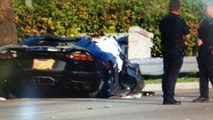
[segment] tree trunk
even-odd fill
[[[16,27],[14,21],[15,15],[13,9],[11,0],[0,0],[0,46],[6,45],[8,44],[17,43],[17,34]]]

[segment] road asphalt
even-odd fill
[[[176,92],[176,99],[181,101],[183,103],[180,105],[162,105],[162,92],[157,90],[155,96],[143,96],[140,98],[133,98],[129,99],[119,98],[102,99],[92,98],[34,98],[12,99],[4,101],[0,101],[0,119],[3,120],[212,120],[213,116],[213,102],[205,103],[192,103],[192,100],[198,97],[199,95],[198,89],[184,90],[177,89]],[[210,100],[213,101],[213,90],[210,88]]]
[[[193,89],[199,89],[199,83],[197,82],[184,82],[182,83],[177,83],[176,86],[176,90],[187,90],[190,89],[188,90]],[[154,91],[152,92],[161,91],[162,90],[161,85],[162,84],[146,84],[143,90],[141,91]],[[0,101],[4,101],[7,99],[0,97]]]

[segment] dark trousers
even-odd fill
[[[199,81],[200,93],[200,97],[208,98],[209,96],[209,81],[210,79],[212,85],[213,83],[213,57],[212,50],[203,48],[204,47],[201,47],[198,52],[198,57],[197,57],[199,72],[200,77]]]
[[[163,51],[163,56],[164,72],[162,82],[162,87],[164,100],[168,100],[173,99],[175,94],[174,93],[176,82],[176,78],[177,80],[178,75],[183,63],[183,56],[182,56],[180,51],[177,49],[173,49],[175,50],[169,50]]]

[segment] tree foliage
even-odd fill
[[[160,21],[168,12],[167,8],[168,4],[168,0],[76,0],[37,0],[33,1],[33,7],[27,7],[24,2],[24,0],[13,0],[16,16],[15,20],[17,25],[19,40],[22,40],[26,34],[37,33],[48,33],[56,35],[65,36],[77,36],[81,33],[96,33],[100,32],[109,33],[115,33],[128,32],[129,26],[137,25],[149,31],[154,33],[155,37],[153,40],[154,46],[152,50],[152,56],[161,56],[160,35],[158,26]],[[188,25],[191,27],[191,31],[192,37],[189,43],[188,55],[196,55],[196,48],[197,30],[201,21],[204,17],[203,10],[203,0],[185,0],[183,4],[182,17],[186,20]]]

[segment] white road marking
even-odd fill
[[[12,116],[20,116],[31,115],[42,114],[55,113],[60,112],[58,111],[45,111],[43,112],[33,112],[25,113],[15,114]]]

